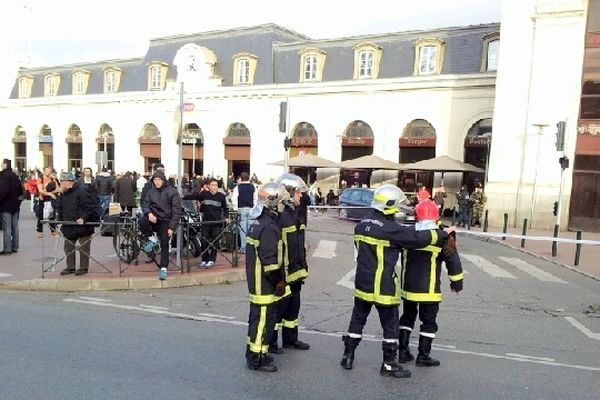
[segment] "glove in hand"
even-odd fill
[[[451,281],[450,283],[450,287],[453,292],[458,293],[462,291],[463,289],[463,280],[458,280],[460,281]]]
[[[277,283],[275,289],[275,295],[278,296],[283,296],[285,293],[285,289],[286,285],[285,281],[281,281]]]

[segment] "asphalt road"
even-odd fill
[[[443,362],[439,368],[424,369],[409,365],[414,377],[400,380],[379,377],[381,358],[381,332],[375,310],[371,315],[352,372],[338,366],[343,348],[340,336],[347,329],[352,305],[352,223],[323,217],[310,220],[308,237],[311,275],[303,290],[302,327],[301,338],[313,346],[306,352],[288,350],[274,360],[280,371],[274,374],[263,374],[245,369],[244,352],[248,308],[245,282],[216,286],[139,292],[77,293],[56,294],[0,292],[0,399],[368,399],[391,398],[432,399],[597,399],[600,371],[600,282],[497,244],[462,237],[458,240],[466,274],[464,291],[459,296],[449,292],[447,282],[438,320],[440,327],[432,354]]]

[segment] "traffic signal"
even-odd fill
[[[559,202],[557,201],[556,200],[553,204],[553,215],[556,216],[558,215],[558,208]]]
[[[564,146],[565,130],[566,125],[565,121],[560,121],[555,125],[557,126],[556,139],[556,150],[558,151],[562,151],[564,150]]]
[[[287,132],[286,128],[287,116],[287,102],[280,102],[279,124],[279,131],[283,133]]]
[[[569,161],[570,161],[568,157],[566,156],[564,156],[559,158],[559,163],[561,167],[563,170],[569,168]]]
[[[291,139],[290,139],[286,137],[284,140],[284,147],[285,151],[287,151],[291,145]]]

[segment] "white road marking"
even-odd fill
[[[337,241],[324,240],[320,240],[317,247],[313,253],[312,257],[318,258],[331,259],[336,257],[336,253]]]
[[[0,273],[0,278],[4,278],[12,276],[12,274],[8,273]]]
[[[336,284],[339,285],[343,286],[352,290],[356,289],[355,288],[354,283],[355,269],[354,269],[350,271],[339,280]]]
[[[575,319],[575,318],[568,316],[565,319],[584,334],[590,338],[596,340],[600,340],[600,333],[596,333],[591,331],[582,324]]]
[[[168,310],[168,308],[164,307],[149,305],[140,304],[139,306],[144,308],[158,310]]]
[[[204,313],[198,313],[198,315],[210,317],[213,317],[223,319],[231,320],[235,319],[235,317],[229,316],[220,315],[216,314]]]
[[[507,356],[521,358],[525,359],[538,360],[542,361],[555,362],[555,359],[543,357],[539,357],[533,356],[524,355],[516,353],[506,353]]]
[[[465,258],[483,271],[487,273],[493,277],[497,277],[506,278],[517,279],[514,275],[504,270],[496,265],[485,259],[479,256],[472,254],[461,254],[461,257]]]
[[[208,317],[204,317],[181,313],[177,313],[161,310],[143,308],[135,306],[121,305],[112,303],[72,299],[67,298],[62,301],[86,304],[90,305],[144,312],[182,318],[196,321],[215,322],[232,325],[243,326],[248,326],[246,322],[231,320],[216,319]],[[508,360],[528,363],[583,370],[596,371],[600,371],[600,367],[595,367],[573,364],[568,364],[540,359],[516,357],[487,353],[483,353],[454,349],[437,346],[437,351],[443,351],[457,354],[470,355],[487,358]],[[340,338],[347,333],[335,332],[324,332],[312,330],[300,330],[301,333]],[[373,339],[363,336],[363,341],[380,342],[381,339]]]
[[[78,298],[85,300],[97,301],[104,302],[110,302],[113,300],[108,299],[104,299],[100,298],[90,297],[81,296]]]
[[[522,271],[542,281],[548,282],[563,283],[568,283],[560,278],[554,276],[549,273],[538,268],[518,258],[510,257],[498,257],[502,260]]]

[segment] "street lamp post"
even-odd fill
[[[531,207],[530,214],[530,229],[533,225],[533,221],[535,212],[535,206],[537,194],[537,187],[538,167],[538,163],[540,154],[541,144],[541,138],[545,127],[550,126],[547,124],[534,124],[532,125],[538,128],[538,139],[536,156],[534,170],[534,179],[532,191]]]

